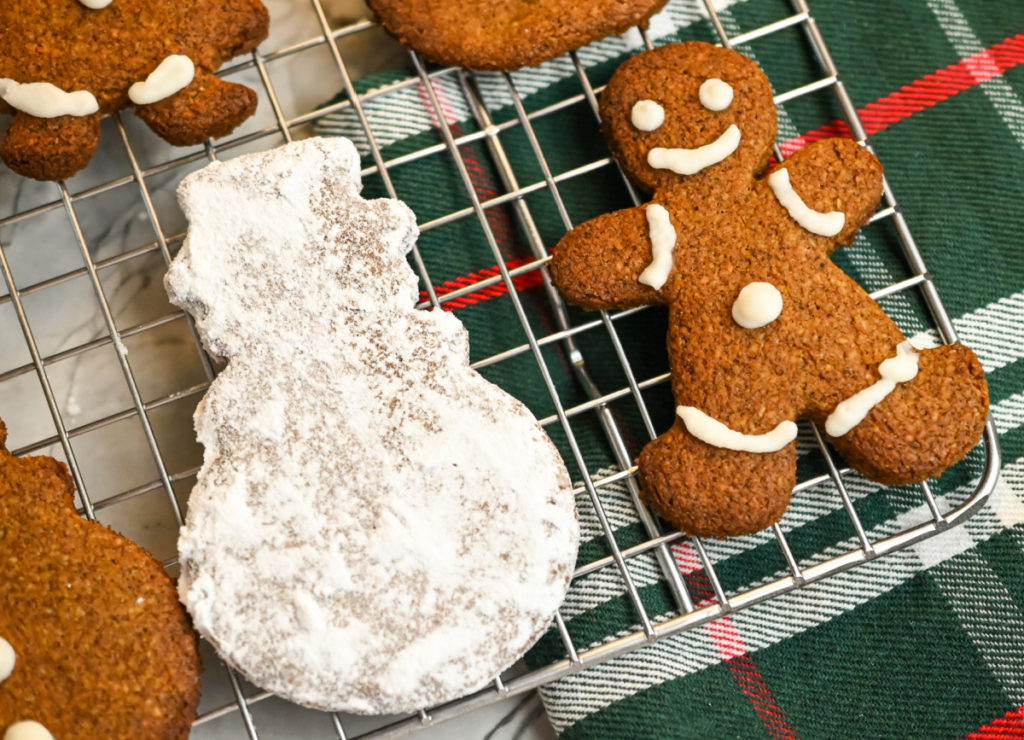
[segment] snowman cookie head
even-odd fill
[[[727,181],[737,178],[748,180],[766,167],[777,132],[775,108],[770,84],[755,62],[731,50],[699,42],[669,45],[628,60],[613,75],[600,99],[603,127],[610,146],[629,178],[646,191],[669,188],[688,177],[709,176]]]

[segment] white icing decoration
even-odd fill
[[[15,723],[9,726],[4,735],[3,740],[54,740],[53,736],[46,727],[36,721],[28,720],[23,720]]]
[[[744,287],[740,292],[732,307],[732,315],[736,323],[745,329],[754,329],[762,327],[774,321],[780,315],[783,305],[782,295],[776,287],[766,282],[752,282]]]
[[[194,64],[190,58],[183,55],[175,54],[167,57],[147,76],[146,80],[134,83],[129,89],[128,95],[132,102],[137,105],[151,104],[169,97],[188,86],[194,78],[195,70]]]
[[[78,0],[84,6],[91,9],[101,9],[106,7],[111,4],[112,0]]]
[[[648,99],[643,99],[634,104],[631,111],[631,121],[634,127],[642,131],[649,132],[657,129],[664,123],[665,117],[665,112],[663,107],[655,101]]]
[[[714,142],[695,148],[669,148],[655,147],[648,152],[648,164],[655,169],[668,169],[678,174],[692,175],[707,167],[721,162],[733,153],[738,148],[741,138],[740,130],[736,124],[732,124]]]
[[[768,183],[779,202],[799,225],[812,233],[824,236],[834,236],[841,231],[845,223],[845,214],[840,211],[833,211],[826,213],[814,210],[807,206],[791,184],[787,168],[777,168],[768,178]]]
[[[797,434],[797,425],[792,421],[781,421],[772,431],[761,434],[744,434],[731,429],[724,424],[709,416],[695,407],[689,406],[677,406],[677,413],[690,433],[705,443],[716,447],[753,453],[767,453],[779,451],[795,439]]]
[[[839,403],[828,417],[825,424],[825,430],[831,437],[841,437],[860,423],[873,408],[884,400],[896,387],[897,383],[910,381],[917,375],[919,356],[908,340],[898,344],[896,356],[884,360],[879,366],[880,380]]]
[[[651,204],[646,207],[645,212],[649,226],[652,249],[652,261],[639,276],[638,281],[651,287],[656,290],[660,290],[667,280],[673,264],[672,255],[677,237],[676,232],[671,223],[668,211],[662,206],[658,204]]]
[[[48,82],[20,83],[8,78],[0,78],[0,97],[15,109],[39,118],[52,118],[65,115],[78,116],[87,116],[95,113],[100,109],[94,94],[84,90],[69,92],[63,90]]]
[[[701,103],[706,109],[714,111],[722,111],[729,107],[732,103],[734,94],[732,86],[718,78],[711,78],[704,81],[699,88],[699,98]]]
[[[13,671],[16,661],[16,654],[12,646],[4,638],[0,637],[0,683],[7,679]]]

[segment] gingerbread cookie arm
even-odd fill
[[[100,113],[84,116],[65,115],[53,118],[41,118],[22,112],[16,112],[0,144],[0,159],[12,170],[24,176],[40,180],[63,180],[71,177],[87,165],[97,146],[100,132]]]
[[[552,278],[568,302],[590,310],[624,308],[666,302],[652,285],[667,278],[666,263],[671,270],[671,250],[675,242],[675,229],[666,210],[657,204],[649,204],[600,216],[577,227],[565,235],[553,251],[551,266]],[[640,280],[650,266],[654,268],[646,274],[646,284]],[[650,279],[654,271],[662,274]]]
[[[882,192],[882,166],[868,150],[849,139],[828,139],[813,143],[797,152],[758,183],[758,187],[767,187],[796,224],[805,230],[822,237],[827,250],[831,252],[839,245],[851,244],[856,231],[868,222],[878,205]]]
[[[136,107],[136,113],[152,130],[172,144],[178,146],[187,146],[201,143],[210,137],[217,138],[228,134],[255,111],[258,97],[255,92],[244,86],[224,81],[204,69],[196,67],[194,79],[185,88],[164,99]]]

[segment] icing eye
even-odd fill
[[[658,103],[649,99],[643,99],[634,104],[631,113],[631,121],[634,127],[642,131],[652,131],[658,129],[663,123],[665,119],[665,112],[663,107]]]
[[[733,100],[733,87],[719,78],[709,78],[702,83],[699,89],[699,98],[702,105],[706,108],[713,111],[720,111],[729,107]]]
[[[81,4],[88,8],[93,9],[101,9],[107,7],[113,0],[79,0]]]

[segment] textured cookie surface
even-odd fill
[[[837,246],[849,243],[877,206],[882,190],[882,169],[872,154],[848,139],[828,139],[807,146],[763,177],[777,129],[770,84],[754,62],[731,50],[691,41],[667,46],[630,58],[616,71],[601,97],[601,118],[610,147],[632,181],[654,195],[648,204],[595,218],[566,234],[554,251],[551,269],[555,283],[569,302],[594,310],[663,303],[669,310],[668,352],[677,414],[673,427],[642,449],[638,462],[645,498],[680,529],[693,534],[723,536],[757,531],[782,517],[796,479],[795,420],[803,418],[824,426],[831,442],[854,468],[886,484],[907,484],[938,475],[977,443],[987,414],[987,388],[979,361],[968,348],[956,345],[914,352],[894,323],[864,291],[827,258]]]
[[[81,519],[73,507],[74,486],[64,465],[48,457],[13,458],[4,447],[6,430],[0,421],[0,563],[4,564],[0,585],[0,735],[17,721],[39,721],[55,738],[142,738],[156,740],[187,737],[199,699],[199,665],[195,638],[169,578],[149,554],[104,526]],[[5,678],[4,643],[13,650],[14,666]]]
[[[386,29],[404,43],[435,62],[481,70],[510,70],[529,65],[536,65],[610,34],[621,33],[638,24],[643,24],[665,4],[666,0],[595,0],[591,2],[574,2],[570,0],[410,0],[367,0]]]
[[[15,115],[0,147],[0,158],[16,172],[39,179],[64,179],[86,166],[98,142],[100,116],[134,105],[128,95],[133,84],[144,81],[170,55],[188,56],[195,70],[187,86],[159,100],[136,107],[137,114],[170,143],[178,145],[195,144],[208,138],[226,135],[256,110],[256,94],[248,88],[220,80],[213,73],[226,59],[251,50],[268,34],[268,14],[259,0],[113,0],[106,7],[91,9],[78,0],[4,0],[0,7],[0,78],[21,84],[47,83],[66,93],[84,92],[94,97],[96,112],[43,118],[29,113],[17,97],[0,90],[0,112]]]
[[[193,314],[207,347],[230,362],[201,403],[195,421],[206,454],[179,543],[182,567],[179,591],[201,633],[252,681],[296,702],[325,709],[370,713],[403,711],[454,698],[484,685],[517,659],[546,628],[567,587],[574,564],[578,532],[568,475],[552,443],[523,406],[469,368],[466,330],[449,314],[414,310],[418,284],[404,257],[418,234],[412,212],[398,200],[363,200],[359,194],[359,164],[355,148],[345,139],[311,139],[205,168],[184,181],[179,194],[190,223],[188,238],[166,277],[170,299]]]

